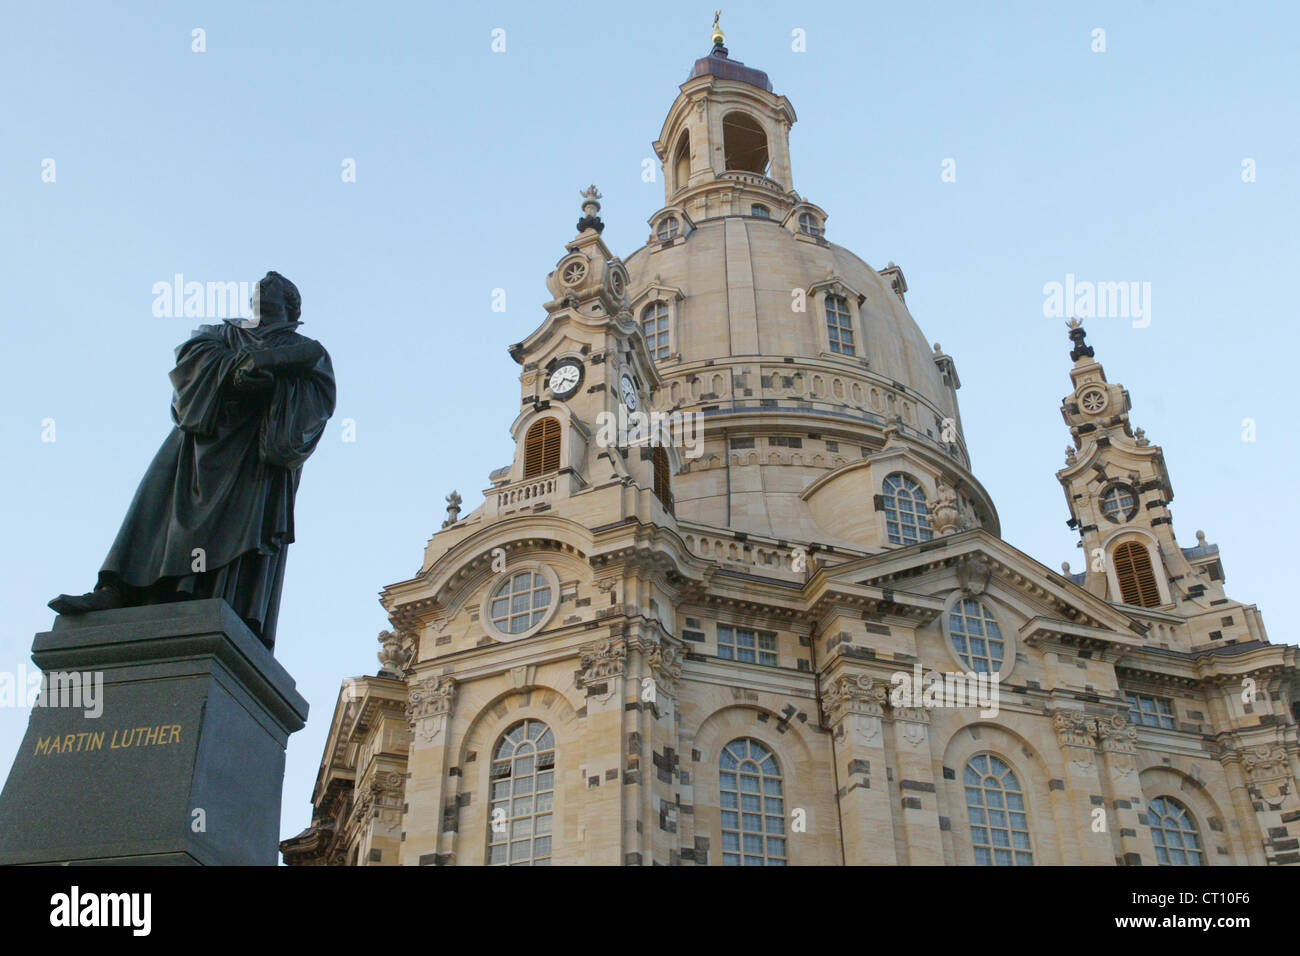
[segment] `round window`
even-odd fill
[[[1089,388],[1080,395],[1080,405],[1087,412],[1091,414],[1098,414],[1106,407],[1107,401],[1107,396],[1102,390],[1095,388]]]
[[[1117,523],[1126,522],[1134,517],[1138,509],[1138,499],[1137,494],[1131,486],[1126,484],[1117,484],[1110,487],[1103,495],[1101,501],[1101,510],[1104,516],[1112,522]]]
[[[677,219],[672,216],[668,216],[659,223],[656,233],[658,239],[662,241],[667,241],[677,236],[679,229],[679,224]]]
[[[558,603],[558,581],[553,571],[547,566],[535,566],[510,572],[492,588],[481,618],[487,630],[503,640],[513,640],[530,635],[541,628]]]
[[[585,277],[587,273],[587,268],[584,262],[575,260],[571,262],[563,269],[562,276],[563,282],[567,285],[574,286],[580,283]]]

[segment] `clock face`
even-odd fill
[[[582,375],[581,365],[572,361],[566,361],[555,367],[548,378],[548,387],[554,397],[561,398],[569,396],[578,388]]]
[[[626,407],[631,411],[636,411],[638,406],[638,397],[635,385],[631,377],[625,374],[621,380],[621,397]]]

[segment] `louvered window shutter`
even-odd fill
[[[1136,542],[1125,542],[1114,549],[1113,558],[1123,603],[1144,607],[1158,607],[1161,603],[1159,590],[1149,553],[1145,547]]]
[[[662,446],[658,446],[654,449],[653,458],[653,492],[668,512],[673,513],[674,506],[671,488],[670,467],[668,456]]]
[[[524,478],[526,479],[557,470],[560,464],[561,430],[558,422],[553,418],[544,418],[533,424],[526,433],[524,453]]]

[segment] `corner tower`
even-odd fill
[[[1257,609],[1228,599],[1224,591],[1224,572],[1217,545],[1209,544],[1198,530],[1196,546],[1183,548],[1176,541],[1170,505],[1175,495],[1161,446],[1152,443],[1141,428],[1133,428],[1129,415],[1132,405],[1128,391],[1120,384],[1109,382],[1081,323],[1072,319],[1069,324],[1072,392],[1063,399],[1061,410],[1073,442],[1066,450],[1066,466],[1057,473],[1070,508],[1069,526],[1080,534],[1079,547],[1084,551],[1086,570],[1071,577],[1091,593],[1119,606],[1150,611],[1153,636],[1179,651],[1211,641],[1268,640]],[[1171,614],[1186,620],[1186,629],[1172,626]]]

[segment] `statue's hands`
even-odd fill
[[[241,349],[235,368],[245,368],[281,372],[287,372],[311,369],[325,353],[320,343],[313,340],[305,340],[289,345],[257,349]]]
[[[237,366],[232,375],[232,385],[236,390],[246,392],[256,392],[268,390],[273,387],[275,382],[274,375],[270,370],[264,369],[241,368]]]

